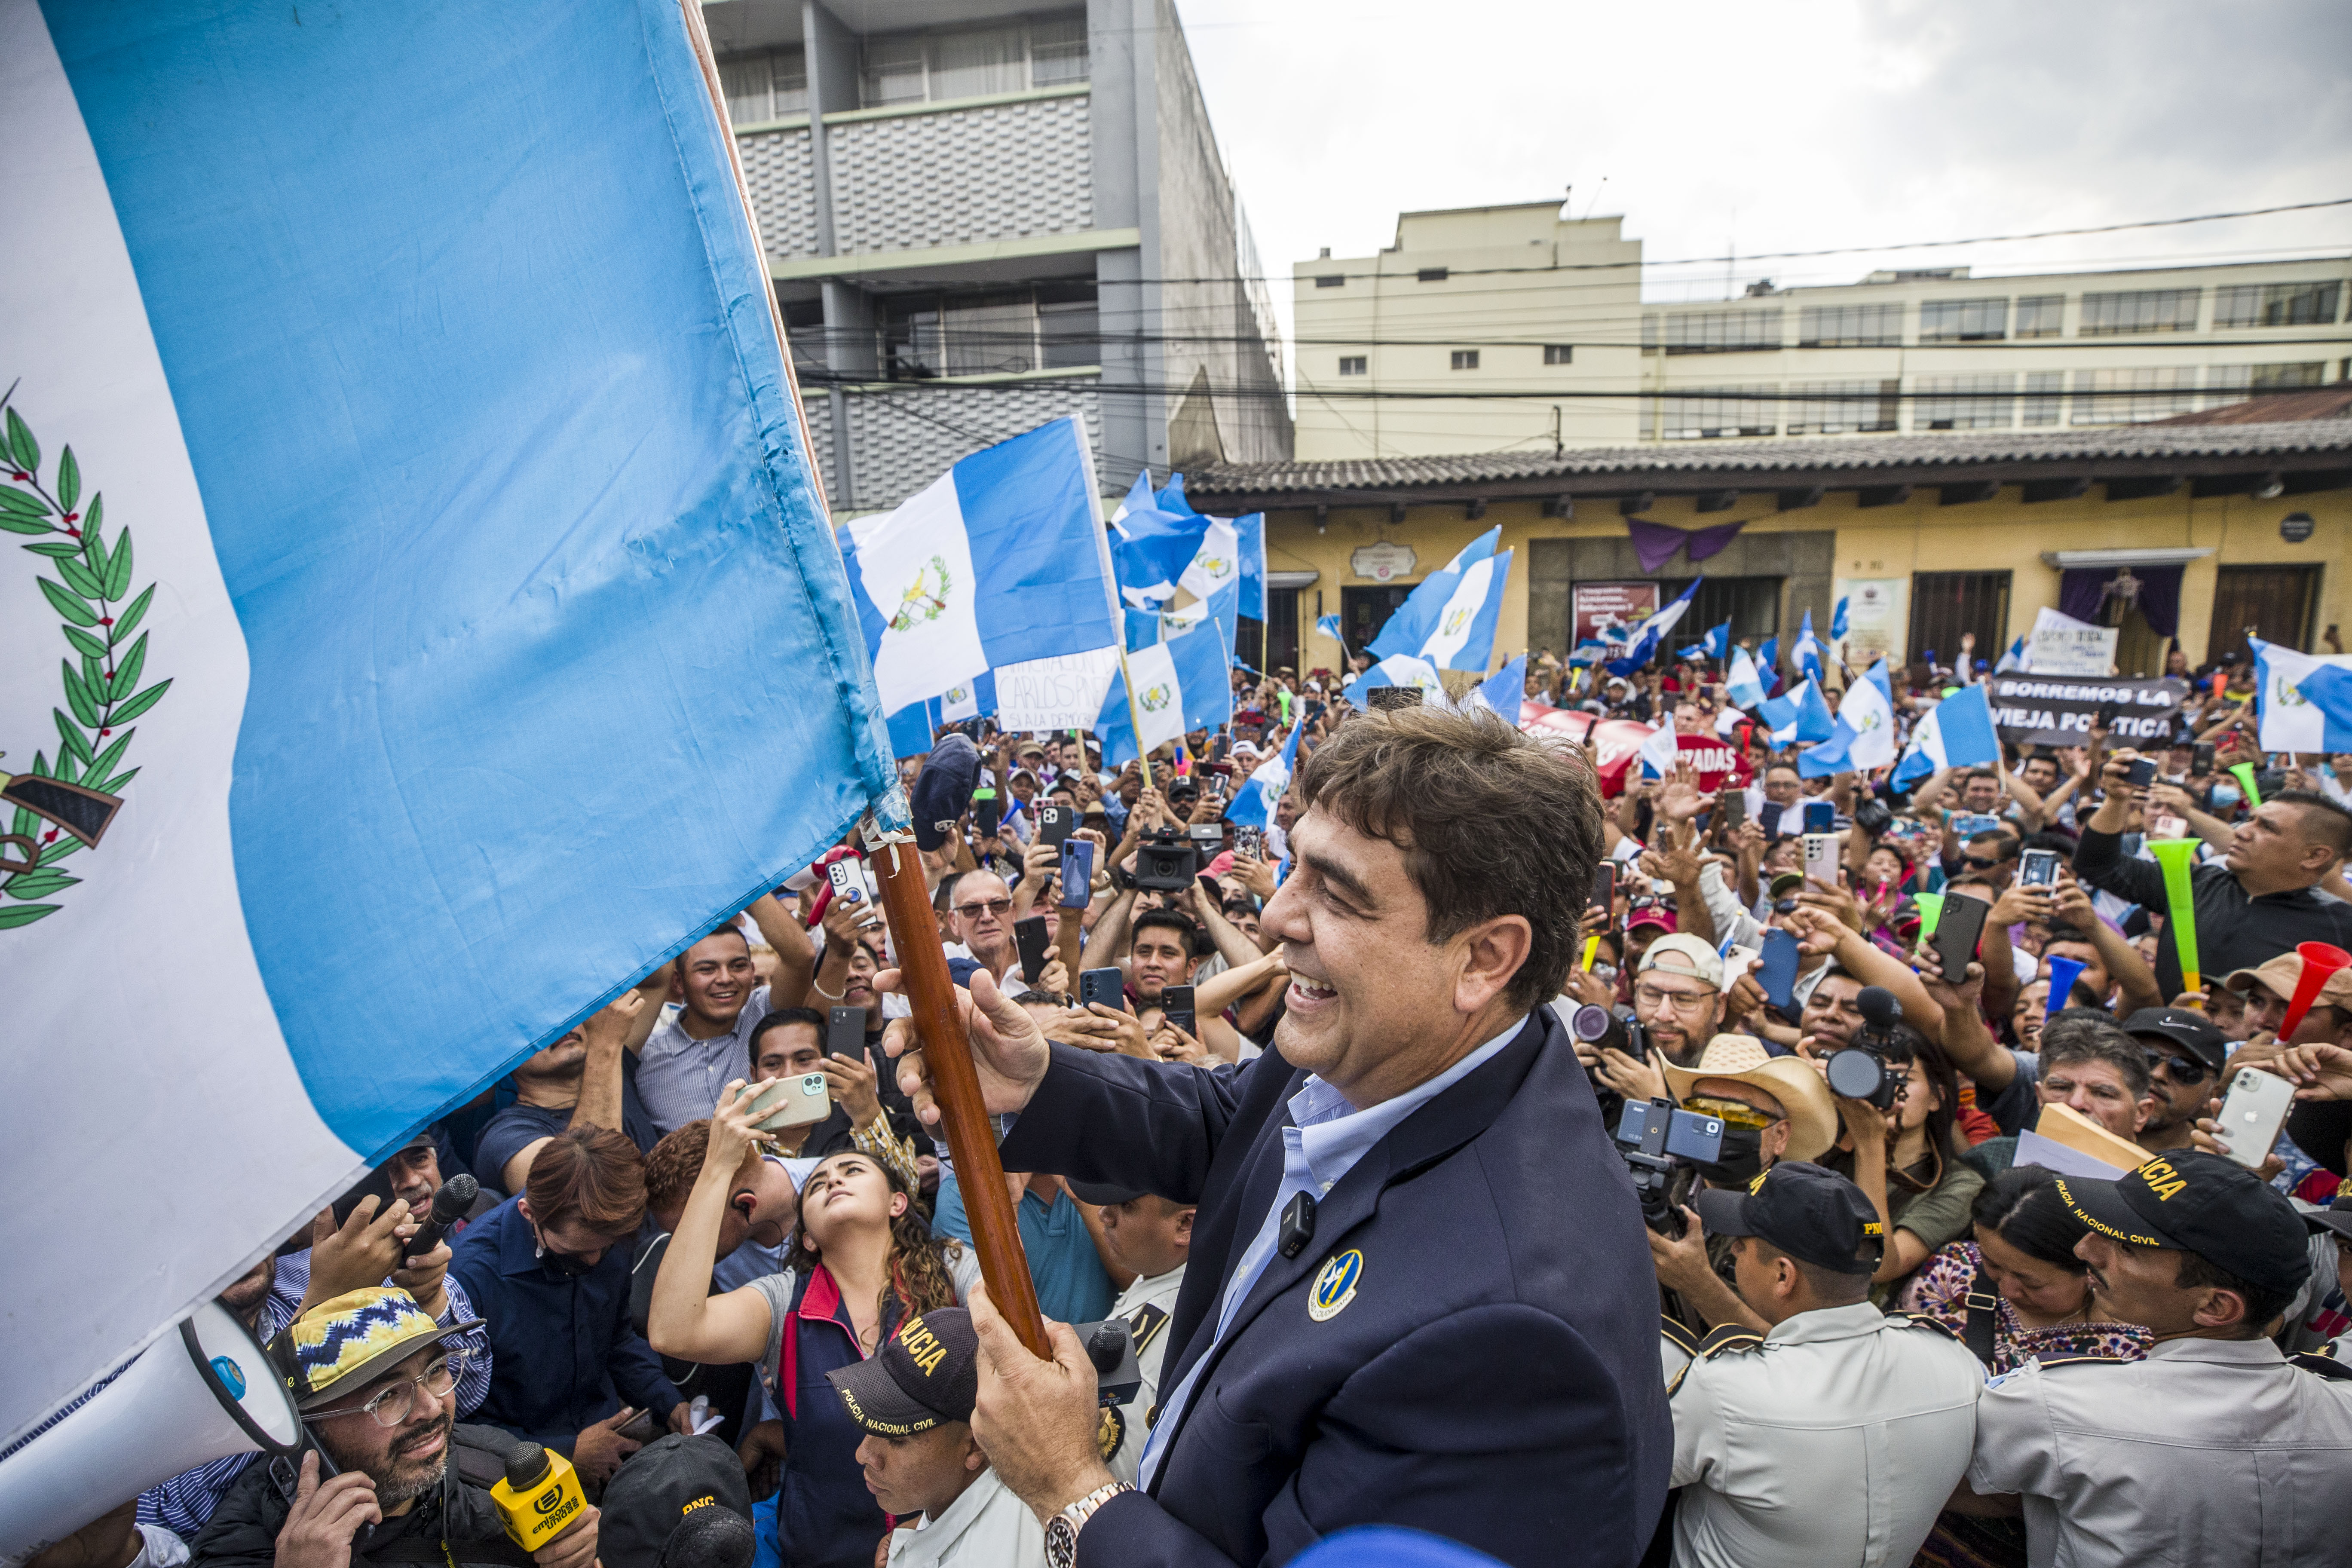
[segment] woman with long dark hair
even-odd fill
[[[1895,1100],[1884,1109],[1841,1097],[1837,1102],[1844,1128],[1838,1144],[1820,1163],[1848,1176],[1871,1198],[1887,1229],[1885,1258],[1873,1280],[1879,1287],[1898,1283],[1947,1244],[1967,1234],[1972,1201],[1982,1185],[1982,1175],[1959,1159],[1955,1130],[1959,1102],[1958,1072],[1939,1047],[1906,1025],[1895,1025],[1885,1048],[1885,1067],[1898,1079]]]
[[[784,1429],[785,1450],[777,1516],[782,1563],[792,1568],[867,1568],[888,1526],[855,1456],[865,1431],[851,1420],[824,1374],[869,1356],[910,1313],[965,1302],[979,1276],[977,1259],[957,1243],[933,1240],[902,1173],[862,1150],[844,1150],[822,1157],[801,1187],[799,1221],[780,1272],[716,1297],[709,1289],[721,1225],[740,1184],[738,1172],[766,1141],[743,1110],[751,1095],[740,1081],[729,1086],[713,1114],[706,1158],[661,1266],[649,1307],[648,1339],[662,1354],[709,1364],[755,1363]]]

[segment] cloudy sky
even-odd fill
[[[1241,187],[1267,271],[1280,276],[1327,244],[1337,257],[1366,255],[1391,242],[1398,211],[1541,199],[1573,185],[1573,214],[1621,214],[1653,261],[2011,233],[2352,197],[2352,6],[2340,0],[1975,0],[1962,6],[1910,0],[1590,5],[1547,0],[1457,0],[1413,8],[1381,0],[1178,0],[1217,132]],[[2318,212],[2059,240],[1737,263],[1735,284],[1768,275],[1782,285],[1852,281],[1874,266],[1971,264],[1983,272],[2333,253],[2352,249],[2352,205]],[[1722,296],[1725,265],[1653,269],[1644,284],[1652,299]]]

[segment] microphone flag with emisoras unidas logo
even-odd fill
[[[427,0],[315,10],[179,0],[0,0],[0,76],[12,240],[0,262],[0,969],[10,980],[0,1124],[11,1180],[0,1246],[12,1268],[0,1362],[0,1443],[38,1423],[251,1266],[381,1157],[819,853],[893,786],[873,676],[817,481],[698,8],[670,0]]]

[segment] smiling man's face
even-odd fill
[[[1324,810],[1308,809],[1290,834],[1295,868],[1262,913],[1263,931],[1282,942],[1292,980],[1276,1041],[1286,1059],[1321,1076],[1359,1109],[1391,1096],[1431,1075],[1405,1058],[1453,1056],[1483,1041],[1459,1038],[1495,1001],[1500,985],[1464,977],[1472,931],[1436,944],[1428,939],[1428,906],[1396,845],[1364,835]]]

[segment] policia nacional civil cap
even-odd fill
[[[1886,1231],[1874,1206],[1857,1185],[1836,1173],[1806,1162],[1781,1162],[1765,1171],[1744,1191],[1708,1188],[1697,1194],[1696,1205],[1705,1230],[1710,1234],[1756,1237],[1800,1261],[1842,1273],[1870,1275],[1882,1262]]]
[[[967,1309],[938,1308],[909,1317],[875,1355],[862,1362],[826,1373],[852,1419],[867,1431],[887,1437],[909,1436],[951,1421],[970,1421],[977,1397],[977,1339]]]
[[[2292,1294],[2310,1273],[2305,1226],[2289,1201],[2246,1168],[2221,1156],[2191,1150],[2170,1150],[2154,1156],[2115,1181],[2061,1176],[2054,1184],[2059,1196],[2077,1219],[2100,1235],[2126,1245],[2191,1251],[2251,1284]]]

